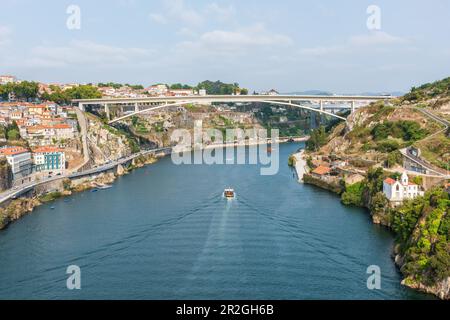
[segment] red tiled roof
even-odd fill
[[[23,153],[28,152],[28,150],[22,147],[14,146],[16,147],[7,147],[0,149],[0,154],[2,154],[6,156],[10,155],[14,155]]]
[[[397,181],[391,178],[388,178],[383,181],[390,185],[392,185]]]
[[[29,126],[25,128],[28,130],[33,130],[52,129],[70,129],[72,128],[69,124],[63,123],[59,124],[49,125],[41,125]]]
[[[62,152],[63,150],[59,148],[52,146],[42,146],[44,147],[39,147],[35,149],[33,149],[33,153],[47,153],[58,152]]]
[[[313,169],[312,173],[320,175],[324,175],[330,172],[331,170],[331,168],[324,166],[321,166],[317,167],[314,171]]]

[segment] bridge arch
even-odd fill
[[[177,106],[192,103],[200,103],[195,101],[183,101],[179,102],[166,104],[163,104],[155,107],[151,107],[146,109],[140,110],[112,120],[108,122],[111,124],[123,120],[136,115],[150,111],[152,111],[168,107]],[[347,119],[344,117],[334,114],[330,112],[302,105],[296,104],[290,102],[272,101],[260,101],[263,103],[294,107],[312,111],[327,115],[346,121]]]
[[[109,124],[111,124],[125,119],[145,112],[152,111],[168,107],[177,106],[190,103],[192,102],[184,101],[182,102],[172,103],[168,104],[164,104],[154,107],[152,107],[134,112],[124,116],[109,121]]]
[[[295,107],[312,111],[317,112],[328,115],[333,117],[338,118],[342,120],[347,121],[347,119],[346,118],[323,110],[305,106],[286,102],[270,101],[263,101],[263,103],[273,104],[278,105],[282,105]]]

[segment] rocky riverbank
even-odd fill
[[[69,196],[75,193],[82,192],[90,189],[94,189],[106,185],[110,185],[119,177],[125,175],[133,170],[156,162],[157,158],[150,156],[141,156],[134,159],[129,167],[124,167],[119,165],[116,172],[101,173],[93,177],[85,177],[80,179],[74,180],[67,179],[63,181],[57,186],[53,187],[50,192],[46,188],[40,189],[36,189],[33,195],[29,197],[25,197],[13,200],[1,207],[0,208],[0,230],[4,229],[11,223],[32,212],[37,207],[41,205],[55,200],[59,198]]]
[[[382,175],[372,181],[368,178],[365,182],[365,187],[360,186],[360,201],[358,205],[367,209],[371,214],[373,223],[388,227],[397,234],[397,244],[393,251],[393,260],[405,277],[401,284],[416,290],[437,296],[441,299],[450,300],[450,278],[448,274],[448,267],[445,259],[448,259],[448,250],[443,240],[439,242],[435,239],[436,246],[442,246],[441,251],[431,254],[422,254],[421,246],[431,246],[430,237],[434,239],[440,237],[435,226],[447,224],[443,220],[448,211],[448,200],[445,196],[446,193],[436,189],[427,194],[423,200],[417,199],[415,203],[407,204],[397,208],[392,208],[381,192],[372,193],[374,186]],[[317,178],[309,174],[304,174],[304,182],[333,192],[341,196],[345,205],[344,194],[349,191],[353,186],[346,186],[344,180],[334,179],[326,180]],[[408,233],[404,223],[418,215],[418,221]],[[433,231],[437,235],[431,234]]]

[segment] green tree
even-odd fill
[[[10,140],[15,141],[13,140],[17,140],[21,137],[20,136],[19,130],[14,129],[7,131],[7,139]]]
[[[321,147],[327,143],[328,134],[327,136],[327,134],[324,126],[320,126],[319,128],[313,130],[310,135],[310,139],[307,141],[306,145],[306,149],[310,151],[318,151]]]
[[[242,88],[240,92],[241,95],[248,95],[248,89],[244,88]]]
[[[398,151],[395,151],[388,154],[388,157],[386,161],[387,167],[392,168],[394,165],[398,164],[402,164],[403,158],[402,154]]]
[[[364,205],[363,198],[363,192],[365,187],[364,183],[360,182],[352,185],[346,186],[346,191],[342,194],[341,199],[342,203],[346,205],[362,206]]]

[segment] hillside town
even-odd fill
[[[0,103],[0,124],[4,130],[4,136],[1,140],[0,155],[6,158],[12,169],[12,178],[14,182],[22,183],[26,180],[30,181],[43,173],[51,175],[63,173],[67,167],[65,151],[78,136],[77,122],[74,118],[72,108],[67,106],[62,107],[52,103],[37,104],[21,102]]]
[[[6,160],[12,171],[7,183],[0,186],[0,191],[10,188],[17,188],[26,183],[38,181],[44,177],[49,178],[74,172],[80,169],[83,164],[83,154],[79,121],[76,111],[70,102],[72,98],[124,98],[206,96],[207,92],[215,94],[237,95],[248,94],[248,90],[241,88],[236,84],[206,81],[195,87],[181,84],[156,84],[148,86],[111,83],[83,84],[73,83],[53,83],[31,82],[20,80],[15,75],[0,75],[0,157]],[[173,112],[159,111],[144,115],[128,123],[131,131],[137,136],[149,140],[154,144],[162,146],[167,143],[167,133],[178,127],[188,126],[198,119],[207,124],[225,128],[231,125],[247,126],[259,124],[255,116],[260,110],[254,109],[249,112],[237,112],[237,107],[243,104],[230,105],[221,104],[212,106],[211,110],[200,108],[191,109],[187,118],[185,107],[179,107]],[[112,159],[105,158],[105,150],[101,150],[91,141],[93,162],[101,164]],[[285,116],[286,108],[273,108],[269,111],[276,113],[281,122]],[[263,94],[277,95],[278,91],[271,89]],[[88,120],[92,128],[96,128],[92,119]],[[91,140],[99,133],[92,132]],[[117,154],[122,156],[128,153],[124,151]]]

